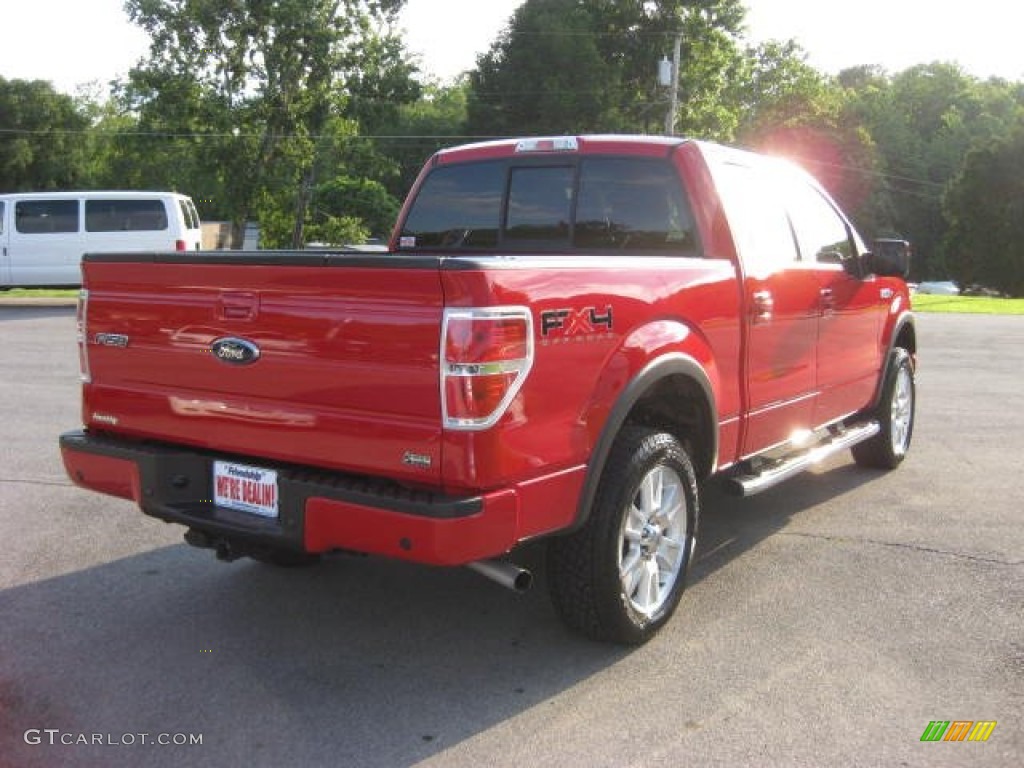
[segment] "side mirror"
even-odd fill
[[[912,250],[910,243],[904,240],[888,239],[879,239],[874,242],[874,249],[867,260],[870,271],[879,276],[901,277],[905,279],[909,276]]]

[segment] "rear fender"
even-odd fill
[[[598,379],[593,398],[584,415],[591,443],[590,458],[574,524],[570,530],[575,530],[586,523],[612,444],[624,425],[638,419],[638,406],[653,389],[668,382],[686,387],[689,399],[696,399],[705,434],[699,445],[689,446],[698,454],[692,457],[699,474],[705,476],[714,472],[717,462],[719,439],[717,413],[719,377],[710,346],[698,331],[682,323],[671,321],[658,321],[636,330],[625,338],[621,346],[608,360]]]

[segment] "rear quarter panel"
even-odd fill
[[[475,268],[470,264],[444,270],[442,277],[447,306],[526,305],[533,311],[536,357],[529,378],[503,419],[493,429],[482,432],[445,431],[443,476],[450,490],[496,487],[547,472],[584,468],[617,400],[633,378],[651,361],[669,353],[683,353],[702,363],[716,391],[720,423],[734,424],[740,408],[739,373],[740,348],[739,297],[734,266],[726,260],[661,257],[602,258],[580,257],[509,258],[507,268]],[[544,313],[567,310],[563,325],[545,332]],[[567,524],[576,509],[565,510]]]

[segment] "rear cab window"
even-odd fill
[[[401,228],[399,246],[401,251],[463,250],[495,250],[563,253],[598,252],[700,256],[700,249],[690,205],[675,168],[667,159],[594,155],[578,157],[559,155],[540,160],[515,158],[448,165],[435,168],[422,185]]]

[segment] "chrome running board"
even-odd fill
[[[877,435],[881,429],[878,421],[870,421],[848,427],[805,450],[782,458],[752,472],[746,473],[742,472],[727,479],[726,486],[730,492],[740,496],[751,496],[766,490],[795,475],[800,473],[840,452],[848,449]]]

